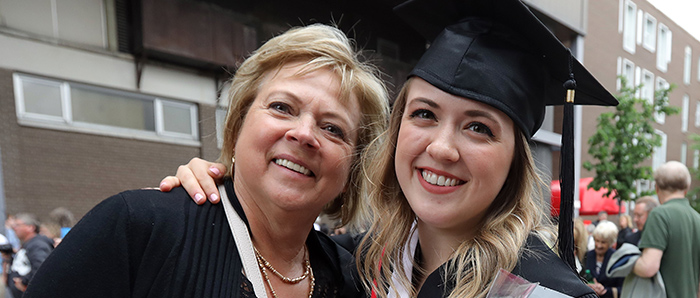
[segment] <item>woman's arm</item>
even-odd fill
[[[209,198],[210,201],[215,204],[219,202],[220,196],[217,187],[217,181],[220,182],[223,177],[227,169],[223,164],[209,162],[199,158],[193,158],[185,165],[179,166],[177,171],[176,176],[167,176],[161,182],[159,187],[162,192],[167,192],[178,186],[182,186],[197,204],[201,205],[206,201],[205,197]]]

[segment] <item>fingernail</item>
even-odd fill
[[[163,188],[166,184],[166,182],[161,182],[159,186],[161,188]]]
[[[221,173],[218,168],[214,167],[210,167],[209,170],[214,174],[218,176],[221,174]]]
[[[211,194],[210,197],[210,201],[213,202],[217,202],[219,198],[218,195],[214,194]]]
[[[202,201],[204,198],[204,196],[202,194],[198,193],[195,196],[195,201],[198,203],[202,203]]]

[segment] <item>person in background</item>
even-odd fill
[[[608,215],[609,214],[605,211],[600,211],[597,216],[597,220],[592,222],[593,227],[594,226],[597,226],[598,223],[602,221],[607,221]]]
[[[574,220],[574,253],[576,257],[576,271],[580,273],[583,271],[583,262],[585,255],[587,251],[587,244],[589,236],[584,224],[583,220],[579,217]]]
[[[619,296],[625,278],[612,278],[607,276],[605,269],[612,255],[616,251],[613,247],[617,238],[618,230],[616,225],[613,222],[602,220],[595,228],[592,234],[595,241],[595,249],[587,252],[585,258],[585,269],[589,269],[596,281],[592,284],[587,284],[602,298],[615,298]]]
[[[11,227],[14,225],[15,219],[15,215],[13,214],[7,214],[6,216],[5,227],[5,235],[12,246],[15,252],[19,250],[21,247],[21,243],[17,236],[16,235],[13,228]]]
[[[49,217],[50,221],[57,224],[60,228],[60,232],[59,239],[64,238],[67,233],[68,233],[75,223],[75,217],[71,211],[64,207],[58,207],[50,212]]]
[[[660,272],[665,283],[667,298],[694,297],[699,297],[700,273],[700,214],[691,207],[686,197],[691,185],[691,176],[687,167],[682,163],[675,161],[669,161],[654,171],[655,189],[661,205],[651,210],[643,227],[644,231],[638,246],[642,251],[642,255],[636,262],[634,266],[634,273],[641,277],[649,278]]]
[[[622,244],[627,236],[632,233],[635,232],[633,224],[632,219],[629,215],[625,214],[620,214],[619,217],[619,230],[615,248],[619,248]]]
[[[53,241],[45,236],[39,234],[40,224],[34,215],[26,213],[21,213],[16,215],[13,228],[22,245],[21,249],[17,252],[12,262],[11,269],[8,275],[7,283],[11,290],[13,297],[22,297],[29,283],[45,260],[53,250]]]
[[[637,246],[641,238],[642,233],[650,211],[659,206],[658,201],[654,198],[650,196],[645,196],[640,198],[635,201],[635,206],[633,212],[633,220],[637,228],[636,231],[627,235],[622,243],[629,243]]]

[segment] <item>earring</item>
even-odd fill
[[[233,179],[234,173],[235,157],[232,156],[231,160],[232,162],[230,169],[230,174]]]

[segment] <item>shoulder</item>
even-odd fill
[[[557,256],[552,249],[541,240],[538,236],[532,234],[528,237],[526,246],[513,272],[531,282],[539,282],[542,286],[576,297],[581,297],[592,293],[591,289],[583,283],[576,273]]]

